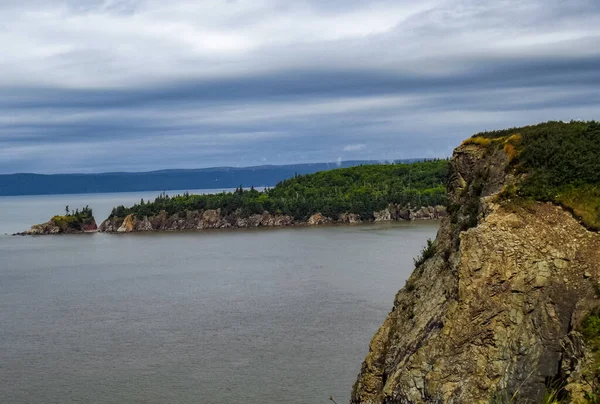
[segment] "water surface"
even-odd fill
[[[412,258],[429,237],[434,237],[438,225],[435,221],[351,226],[112,235],[104,234],[28,237],[0,236],[0,401],[8,403],[253,403],[328,403],[332,394],[340,404],[348,401],[351,388],[367,351],[370,339],[389,311],[395,294],[412,270]],[[16,203],[9,213],[0,199],[2,217],[25,215]],[[46,197],[37,197],[36,206],[51,206]]]

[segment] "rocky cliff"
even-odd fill
[[[169,215],[163,210],[159,215],[139,217],[133,213],[123,218],[113,216],[104,221],[99,228],[100,232],[121,233],[148,231],[164,231],[197,230],[228,228],[277,227],[341,223],[361,223],[362,219],[357,214],[347,213],[341,214],[336,218],[327,217],[319,213],[312,215],[305,221],[294,220],[291,216],[285,215],[271,214],[265,211],[261,214],[256,214],[245,217],[239,214],[222,215],[220,209],[187,212]],[[385,209],[374,213],[374,221],[421,220],[438,219],[446,215],[446,208],[442,206],[412,208],[391,204]]]
[[[508,199],[501,194],[520,180],[521,174],[509,166],[509,154],[501,148],[485,148],[475,142],[467,142],[455,150],[451,163],[451,175],[448,186],[449,214],[443,219],[429,258],[416,268],[403,289],[396,295],[392,310],[370,343],[369,351],[352,392],[351,403],[540,403],[560,399],[564,402],[586,402],[598,392],[597,354],[581,332],[582,322],[600,303],[598,298],[600,274],[600,235],[585,229],[573,215],[554,204]]]

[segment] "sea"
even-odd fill
[[[115,205],[126,205],[155,198],[157,192],[0,197],[0,402],[13,404],[126,403],[199,403],[298,404],[331,403],[330,396],[339,404],[347,403],[370,341],[392,307],[395,293],[404,285],[414,266],[413,260],[429,238],[434,238],[439,225],[437,221],[382,223],[270,229],[233,229],[175,233],[93,234],[25,237],[10,236],[65,210],[91,206],[99,224]],[[189,190],[193,193],[208,193],[216,190]]]

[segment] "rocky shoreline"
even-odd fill
[[[406,207],[390,204],[387,208],[373,213],[374,219],[361,219],[360,215],[351,213],[344,213],[335,218],[325,216],[320,213],[314,213],[307,221],[295,220],[292,216],[277,214],[273,215],[266,211],[261,214],[256,214],[245,217],[238,214],[222,215],[220,209],[199,211],[186,211],[184,217],[181,213],[169,215],[163,210],[158,215],[141,217],[131,214],[124,218],[112,217],[105,220],[98,226],[92,217],[91,222],[75,227],[65,226],[56,222],[54,217],[45,223],[32,225],[29,230],[13,234],[13,236],[70,234],[80,234],[97,232],[112,233],[123,233],[161,231],[182,231],[235,228],[278,227],[309,226],[328,224],[355,224],[373,222],[379,222],[441,219],[447,215],[446,206],[429,206],[417,208]]]
[[[99,227],[98,231],[108,233],[122,233],[160,231],[177,231],[236,228],[276,227],[309,226],[328,224],[351,224],[376,221],[374,222],[413,220],[428,220],[439,219],[446,216],[446,208],[442,206],[432,206],[416,208],[406,207],[390,204],[386,209],[373,213],[374,220],[362,220],[358,214],[348,213],[340,214],[338,218],[327,217],[319,213],[314,213],[307,221],[299,221],[288,215],[273,215],[266,211],[261,214],[256,214],[245,217],[235,214],[225,216],[221,215],[220,209],[199,211],[187,211],[184,216],[180,213],[169,215],[165,211],[161,211],[158,215],[141,217],[131,214],[123,218],[114,217],[106,219]]]
[[[98,228],[96,222],[92,217],[92,223],[82,225],[80,229],[66,226],[60,226],[52,219],[45,223],[32,225],[30,229],[26,231],[12,234],[15,236],[40,235],[76,234],[92,233],[96,232]]]

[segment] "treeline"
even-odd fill
[[[93,217],[93,210],[87,205],[81,209],[81,212],[77,207],[75,211],[70,210],[68,204],[65,208],[65,215],[63,216],[71,217],[75,217],[83,219]]]
[[[201,195],[184,194],[171,197],[164,193],[151,202],[142,201],[130,207],[119,206],[113,209],[111,217],[124,217],[132,213],[142,217],[156,215],[164,210],[170,215],[177,214],[185,216],[187,211],[213,209],[221,209],[221,214],[225,216],[234,213],[243,217],[267,212],[292,216],[295,220],[305,220],[316,212],[329,217],[336,217],[342,213],[357,213],[364,219],[373,218],[373,212],[381,210],[391,203],[418,207],[423,206],[442,205],[446,203],[445,185],[448,171],[448,160],[434,160],[409,164],[366,165],[348,168],[344,168],[297,176],[281,182],[271,189],[260,191],[253,188],[247,189],[238,188],[235,192],[225,192],[217,194]]]
[[[515,192],[519,196],[558,203],[571,210],[590,228],[600,230],[600,123],[595,121],[583,122],[579,120],[569,122],[549,122],[537,125],[477,134],[473,139],[482,138],[490,139],[490,143],[501,145],[510,156],[512,166],[519,172],[528,174]]]
[[[52,221],[59,227],[64,230],[68,228],[78,230],[82,230],[84,226],[89,225],[95,222],[93,215],[93,210],[88,206],[83,207],[82,209],[76,208],[75,211],[70,210],[68,204],[65,208],[65,215],[57,215],[52,217]]]

